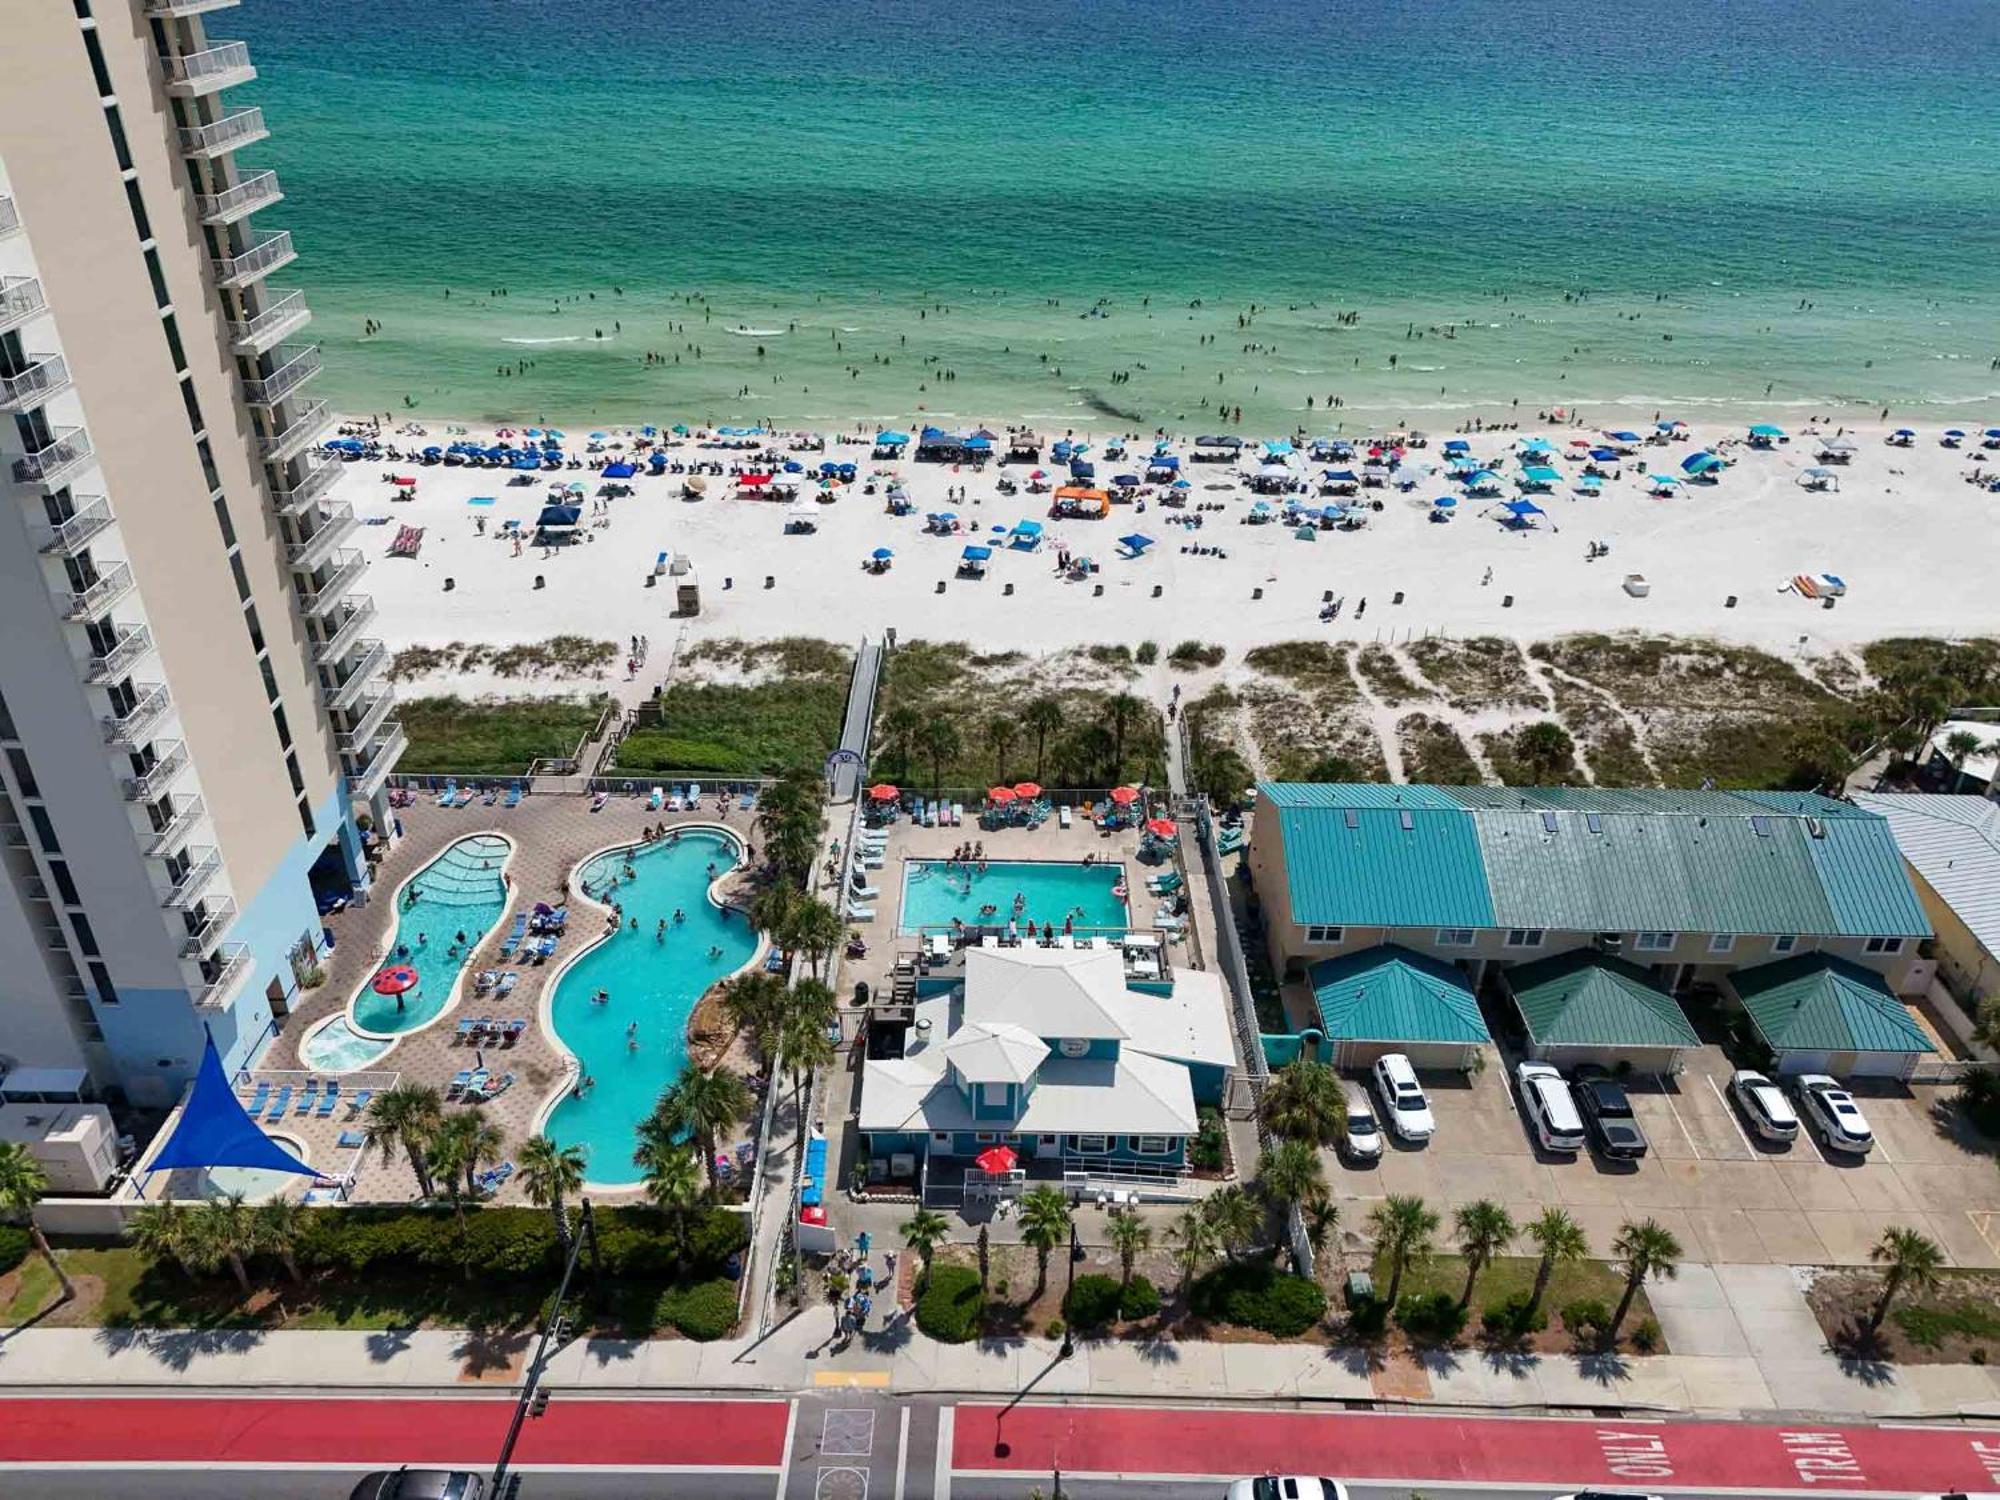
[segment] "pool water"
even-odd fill
[[[344,1015],[338,1015],[307,1035],[300,1044],[300,1056],[303,1066],[317,1073],[342,1073],[364,1068],[382,1056],[393,1043],[354,1032]]]
[[[1023,898],[1020,923],[1049,924],[1060,933],[1066,918],[1074,917],[1075,931],[1124,933],[1129,921],[1126,905],[1113,891],[1124,882],[1124,866],[1115,862],[1085,864],[1072,862],[990,862],[984,871],[937,861],[908,861],[905,868],[898,930],[905,935],[928,929],[948,928],[955,917],[969,926],[1004,926],[1015,913],[1016,897]]]
[[[397,899],[401,905],[395,939],[384,963],[408,963],[421,976],[417,989],[400,997],[378,994],[372,989],[373,970],[350,1004],[350,1024],[363,1031],[390,1034],[410,1031],[430,1022],[446,1008],[456,980],[505,910],[507,894],[501,871],[512,849],[511,841],[497,834],[477,834],[454,842],[404,886]],[[467,935],[464,946],[454,943],[458,932]]]
[[[606,1185],[630,1185],[642,1177],[632,1160],[636,1129],[687,1061],[686,1026],[695,1005],[710,986],[748,963],[758,947],[757,935],[741,913],[725,914],[709,900],[708,885],[739,862],[740,846],[727,835],[693,830],[666,842],[600,855],[582,867],[578,880],[598,899],[620,903],[628,925],[578,957],[560,977],[550,1001],[550,1021],[558,1037],[595,1083],[581,1100],[566,1092],[543,1127],[558,1145],[578,1144],[586,1152],[588,1181]],[[636,1023],[637,1050],[628,1045],[627,1030]],[[602,988],[610,999],[599,1005],[591,997]],[[655,935],[662,919],[667,923],[664,940]]]

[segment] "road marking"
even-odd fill
[[[1747,1500],[1769,1500],[1773,1494],[1814,1494],[1830,1500],[1907,1500],[1908,1491],[1847,1489],[1841,1490],[1806,1489],[1775,1491],[1768,1487],[1657,1484],[1653,1492],[1669,1494],[1683,1493],[1703,1496],[1743,1497]],[[1210,1484],[1223,1488],[1242,1476],[1230,1474],[1064,1471],[1064,1479],[1102,1483],[1192,1486]],[[1544,1496],[1554,1487],[1551,1483],[1481,1479],[1458,1480],[1425,1479],[1419,1486],[1423,1491],[1474,1491],[1482,1494],[1505,1492]],[[1400,1493],[1412,1487],[1407,1478],[1348,1475],[1342,1477],[1351,1488],[1384,1488]],[[959,1478],[1020,1482],[1024,1472],[1016,1469],[968,1469],[955,1471]]]
[[[1711,1075],[1703,1074],[1706,1080],[1739,1138],[1753,1159],[1760,1155],[1737,1118],[1736,1113],[1729,1105],[1726,1097]]]
[[[873,1451],[875,1413],[870,1409],[830,1409],[823,1414],[822,1432],[818,1451],[822,1457],[867,1458]]]
[[[943,1406],[938,1409],[937,1418],[936,1448],[934,1465],[933,1500],[950,1500],[955,1421],[955,1406]]]
[[[910,1424],[910,1408],[906,1405],[900,1409],[899,1431],[897,1447],[893,1500],[904,1500],[906,1466]]]
[[[890,1372],[857,1371],[853,1372],[823,1371],[815,1373],[813,1383],[815,1387],[852,1389],[871,1388],[888,1388],[892,1379]]]
[[[1689,1146],[1694,1157],[1697,1161],[1704,1159],[1694,1138],[1679,1114],[1672,1097],[1663,1090],[1662,1096]]]
[[[816,1480],[814,1500],[868,1500],[870,1472],[866,1467],[844,1466],[821,1466]]]
[[[798,1401],[794,1399],[788,1403],[787,1422],[781,1450],[775,1500],[785,1500],[798,1418]]]

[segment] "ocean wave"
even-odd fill
[[[518,345],[535,346],[560,344],[582,341],[582,335],[572,335],[541,338],[515,337],[502,337],[501,342]]]
[[[787,331],[783,329],[767,329],[741,327],[724,330],[737,336],[754,337],[772,337],[783,336]]]

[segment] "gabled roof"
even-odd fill
[[[1395,945],[1381,945],[1353,954],[1316,963],[1308,970],[1326,1036],[1332,1040],[1481,1043],[1490,1038],[1468,981],[1455,967]]]
[[[1886,818],[1904,857],[1990,954],[2000,955],[2000,804],[1983,797],[1966,795],[1856,794],[1858,805]]]
[[[1112,949],[1072,950],[1025,945],[1008,948],[966,950],[964,1020],[1013,1024],[1037,1037],[1123,1039],[1128,1033],[1118,1018],[1125,994],[1122,954]]]
[[[1729,982],[1766,1043],[1775,1051],[1863,1051],[1926,1054],[1934,1050],[1928,1037],[1876,972],[1831,955],[1807,954],[1740,971],[1729,976]]]
[[[967,1081],[977,1083],[1024,1083],[1034,1077],[1036,1069],[1051,1051],[1038,1037],[1015,1025],[974,1021],[963,1026],[944,1043],[943,1052],[949,1061]]]
[[[1700,1041],[1672,995],[1646,970],[1625,960],[1590,949],[1580,949],[1505,971],[1506,981],[1533,1041],[1544,1046],[1695,1047]]]
[[[1263,783],[1258,820],[1275,819],[1287,863],[1293,922],[1303,925],[1513,927],[1582,931],[1675,931],[1926,937],[1931,932],[1884,820],[1863,809],[1812,794],[1637,789],[1454,787]]]

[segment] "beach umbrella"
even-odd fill
[[[556,440],[561,440],[565,438],[566,434],[560,430],[554,429],[548,429],[546,434],[548,438]]]
[[[1016,1170],[1017,1154],[1012,1148],[1002,1145],[995,1145],[975,1156],[975,1165],[982,1171],[996,1175]]]
[[[594,431],[588,435],[590,440],[595,441],[603,441],[608,435],[602,431]]]
[[[1128,806],[1138,801],[1141,794],[1136,787],[1126,785],[1113,788],[1109,794],[1110,800],[1119,806]]]
[[[1471,444],[1463,439],[1450,439],[1443,444],[1443,451],[1449,454],[1465,454],[1470,452]]]
[[[870,554],[873,559],[879,561],[886,561],[893,557],[893,550],[887,547],[878,547]]]
[[[1903,427],[1895,430],[1894,435],[1898,437],[1913,438],[1917,435],[1914,429]]]
[[[1772,439],[1781,438],[1785,436],[1784,430],[1776,425],[1767,423],[1758,423],[1750,426],[1748,430],[1752,437]]]
[[[426,446],[422,451],[423,457],[436,457],[441,456],[444,451],[440,446],[434,445]]]
[[[1119,487],[1137,487],[1141,482],[1138,476],[1126,474],[1113,476],[1112,484]]]
[[[395,965],[384,968],[374,976],[371,987],[375,993],[391,996],[403,994],[417,987],[420,977],[416,969],[408,965]]]
[[[1013,790],[1018,798],[1025,800],[1036,800],[1042,795],[1043,789],[1039,783],[1031,781],[1025,781],[1014,785]]]
[[[655,437],[658,433],[658,429],[654,426],[649,424],[644,426],[640,429],[642,435],[649,437]]]
[[[1011,787],[1003,786],[997,786],[988,790],[988,800],[998,805],[1007,805],[1013,803],[1016,799],[1016,794]]]
[[[892,784],[882,783],[870,787],[868,794],[871,800],[878,802],[885,802],[894,801],[899,795],[898,788]]]
[[[1458,504],[1456,497],[1449,495],[1444,495],[1437,498],[1432,502],[1433,508],[1443,510],[1453,509]]]
[[[1192,489],[1191,481],[1184,479],[1179,479],[1172,482],[1171,488],[1178,490]]]
[[[1995,428],[1991,427],[1984,430],[1982,435],[1987,438],[2000,438],[2000,428]]]
[[[1963,429],[1946,429],[1942,435],[1946,438],[1955,439],[1963,439],[1966,435]]]
[[[1174,839],[1177,835],[1177,826],[1171,819],[1163,818],[1149,819],[1145,825],[1145,831],[1156,838],[1164,840]]]

